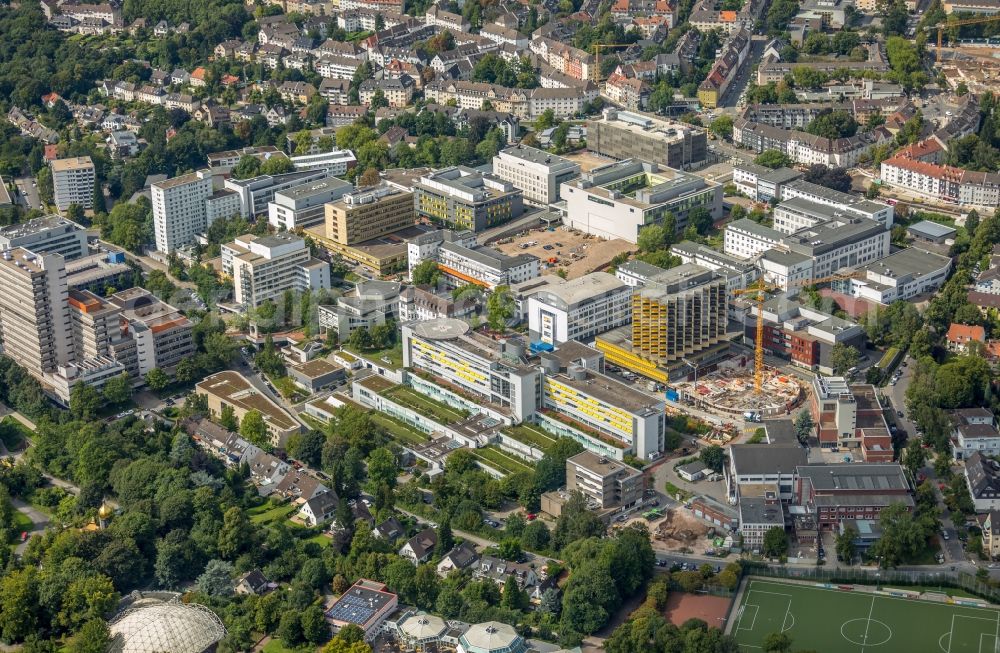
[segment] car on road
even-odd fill
[[[525,517],[527,521],[532,521],[536,519],[537,519],[537,514],[533,513],[526,513]]]

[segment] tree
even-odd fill
[[[261,162],[257,157],[250,155],[243,155],[235,167],[231,170],[231,175],[234,179],[241,180],[251,178],[260,174]]]
[[[713,222],[712,216],[708,209],[703,206],[696,206],[689,211],[688,216],[688,223],[689,227],[694,227],[699,235],[703,235],[707,233],[712,226]]]
[[[514,538],[504,538],[497,546],[497,555],[501,558],[508,561],[518,561],[522,558],[523,554],[519,540]]]
[[[270,439],[268,435],[267,427],[260,412],[255,409],[252,409],[246,413],[241,421],[239,431],[241,435],[249,441],[261,447],[270,447]]]
[[[859,535],[857,528],[852,524],[845,526],[842,533],[837,535],[835,543],[837,556],[842,561],[847,564],[851,564],[856,554],[856,541]]]
[[[809,438],[812,434],[812,430],[814,425],[812,417],[809,410],[802,410],[797,416],[795,422],[795,428],[798,441],[803,444],[807,443]]]
[[[883,568],[895,567],[901,562],[911,559],[922,550],[930,533],[926,530],[924,525],[917,521],[904,503],[894,503],[881,510],[879,521],[882,531],[882,536],[870,549],[871,555],[879,559]]]
[[[360,187],[369,187],[376,186],[381,182],[381,178],[377,169],[373,167],[368,167],[361,175],[358,179],[357,185]]]
[[[395,487],[398,470],[398,465],[394,454],[387,448],[381,447],[373,450],[368,457],[368,489],[373,495],[382,484],[386,484],[391,488]]]
[[[668,233],[663,226],[656,224],[652,224],[642,228],[637,237],[637,244],[641,252],[653,252],[665,249],[672,243],[674,234]]]
[[[763,642],[763,649],[765,653],[787,653],[791,652],[792,640],[786,633],[770,633],[765,638]]]
[[[218,550],[223,559],[234,559],[244,552],[253,548],[255,540],[253,528],[244,510],[234,506],[226,511],[223,517],[223,525],[218,536]]]
[[[209,561],[203,572],[197,579],[198,590],[210,596],[216,597],[227,596],[233,593],[233,584],[232,577],[235,569],[232,564],[222,560],[215,559]]]
[[[830,365],[836,375],[840,376],[844,375],[847,371],[857,366],[860,361],[860,354],[857,348],[851,345],[844,343],[835,344],[830,353]]]
[[[105,653],[110,643],[110,632],[107,623],[100,617],[87,621],[71,639],[66,650],[70,653]]]
[[[503,588],[502,602],[501,604],[505,609],[520,611],[526,610],[529,604],[528,598],[525,592],[518,584],[516,575],[510,574],[506,579]]]
[[[908,471],[912,478],[916,478],[920,469],[922,469],[926,463],[927,457],[926,451],[919,443],[914,441],[909,443],[907,447],[904,449],[902,462],[904,467]]]
[[[717,472],[721,472],[725,462],[725,453],[722,447],[718,445],[712,445],[703,448],[700,454],[700,460],[708,467]]]
[[[823,110],[806,126],[805,132],[832,140],[854,136],[859,126],[851,114],[844,110]]]
[[[102,393],[106,402],[112,405],[123,405],[131,400],[132,392],[131,380],[127,373],[123,373],[120,375],[109,379],[102,388]]]
[[[291,160],[286,157],[271,157],[261,164],[259,173],[263,175],[277,175],[287,173],[292,171],[293,167]]]
[[[446,518],[442,520],[437,530],[437,541],[435,547],[435,555],[441,557],[447,554],[455,545],[453,533],[450,524],[450,520]]]
[[[788,550],[788,542],[787,535],[783,527],[775,526],[766,531],[764,537],[762,547],[762,553],[766,556],[773,558],[777,558],[786,555]]]
[[[728,140],[731,138],[733,131],[733,120],[730,116],[723,114],[711,122],[710,127],[711,131],[721,138]]]
[[[219,420],[221,425],[228,430],[234,432],[239,429],[239,424],[235,414],[234,408],[228,404],[225,404],[222,408]]]
[[[436,261],[432,259],[423,261],[413,268],[411,276],[412,280],[415,285],[429,285],[436,286],[441,277],[441,273]]]
[[[154,368],[145,374],[144,379],[149,388],[155,391],[161,391],[169,385],[170,379],[168,375],[160,368]]]
[[[756,157],[754,161],[757,165],[761,165],[769,168],[776,169],[782,167],[788,167],[792,165],[792,160],[786,155],[777,150],[770,149],[765,150]]]
[[[330,628],[324,617],[323,609],[320,605],[314,604],[302,611],[301,618],[301,623],[302,633],[305,640],[313,644],[319,644],[329,639],[330,633]]]
[[[503,332],[506,328],[507,322],[514,314],[516,307],[513,295],[510,291],[509,286],[502,285],[495,288],[487,300],[488,323],[491,329],[496,332]]]
[[[77,382],[72,387],[70,391],[70,409],[74,416],[79,419],[88,419],[94,416],[97,412],[101,404],[101,398],[96,389],[89,385],[82,382]]]

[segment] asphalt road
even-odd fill
[[[29,532],[29,538],[16,546],[15,553],[21,555],[26,548],[32,536],[45,530],[49,523],[48,517],[22,500],[14,498],[11,502],[15,509],[19,512],[29,517],[32,522],[32,528]]]
[[[42,203],[36,187],[34,178],[30,177],[23,177],[14,179],[17,189],[17,202],[23,206],[30,210],[35,208],[42,209]]]
[[[729,86],[723,96],[720,106],[727,107],[732,107],[736,105],[744,90],[747,86],[753,71],[753,64],[759,61],[767,41],[765,37],[754,35],[751,39],[750,50],[747,55],[746,59],[737,76]]]

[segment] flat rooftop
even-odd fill
[[[515,145],[500,151],[501,157],[509,157],[517,159],[540,166],[545,166],[549,168],[549,172],[558,174],[561,171],[568,171],[574,169],[579,169],[578,164],[559,156],[555,155],[543,150],[528,146],[522,145]]]
[[[88,168],[93,168],[94,164],[89,156],[75,157],[53,160],[50,165],[53,172],[58,172],[69,171]]]
[[[923,220],[907,227],[907,230],[925,237],[934,239],[945,238],[955,235],[957,231],[955,228],[939,223],[927,220]]]
[[[35,218],[23,223],[15,224],[0,228],[0,237],[11,239],[23,237],[62,227],[68,227],[75,231],[78,230],[82,231],[82,227],[74,222],[55,214]]]
[[[921,249],[912,247],[901,250],[886,257],[861,267],[858,270],[896,279],[903,279],[909,277],[918,277],[929,274],[946,267],[952,263],[950,258]]]
[[[767,524],[778,526],[784,526],[784,515],[780,502],[767,503],[764,498],[746,497],[741,497],[739,502],[740,524]]]
[[[614,292],[626,291],[629,287],[617,277],[606,272],[597,271],[569,281],[564,280],[560,283],[553,283],[533,295],[538,301],[555,300],[554,304],[561,304],[560,308],[571,309],[579,305]]]
[[[568,386],[581,393],[595,398],[606,405],[639,414],[644,414],[650,411],[663,411],[663,402],[630,386],[615,380],[608,376],[595,373],[588,369],[580,367],[574,370],[569,370],[553,377],[558,382]],[[573,371],[583,370],[583,379],[574,378]]]
[[[796,470],[800,477],[809,478],[816,491],[842,492],[859,491],[863,492],[884,491],[904,492],[910,490],[900,464],[860,463],[801,465]]]
[[[602,477],[606,477],[623,471],[630,477],[642,475],[642,472],[630,466],[612,459],[601,456],[589,450],[586,450],[567,459],[567,463],[571,463],[576,465]]]
[[[387,591],[384,584],[364,579],[360,579],[349,589],[341,595],[325,613],[327,618],[335,622],[345,624],[353,624],[363,627],[392,602],[396,599],[396,595]]]
[[[335,364],[323,358],[319,358],[294,366],[293,369],[307,378],[314,379],[332,373],[344,370],[341,366]]]
[[[293,187],[289,189],[276,192],[275,195],[280,195],[286,198],[294,201],[338,191],[344,189],[355,189],[351,183],[335,177],[328,177],[319,181],[308,183]]]

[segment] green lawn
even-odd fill
[[[270,524],[287,518],[293,515],[298,509],[294,506],[284,504],[274,507],[270,506],[269,502],[262,506],[253,508],[248,511],[251,516],[251,521],[260,524]]]
[[[401,369],[403,364],[402,357],[402,345],[398,344],[391,348],[378,350],[368,350],[361,352],[353,348],[349,345],[344,344],[341,348],[353,354],[385,365],[391,368],[396,369]]]
[[[533,468],[520,459],[505,452],[493,446],[481,447],[483,448],[470,449],[473,456],[480,459],[491,467],[506,474],[525,471],[531,472]]]
[[[410,408],[423,415],[442,423],[447,424],[465,419],[469,414],[465,411],[453,408],[442,402],[426,396],[407,386],[398,386],[385,392],[383,395],[404,406]]]
[[[20,543],[21,532],[31,532],[33,527],[33,523],[27,515],[15,510],[13,514],[14,517],[9,540],[9,544],[13,547]]]
[[[521,424],[504,429],[503,433],[518,441],[540,449],[545,452],[556,443],[557,437],[531,424],[523,423]]]
[[[743,651],[760,651],[764,640],[770,633],[783,632],[791,638],[793,650],[813,650],[819,653],[839,653],[846,651],[881,653],[941,652],[946,653],[994,653],[1000,646],[1000,613],[997,609],[954,605],[855,591],[751,579],[746,586],[742,602],[730,615],[732,631]]]
[[[395,438],[406,444],[414,445],[418,445],[429,441],[429,437],[421,431],[390,416],[373,410],[371,414],[372,421],[382,426]]]

